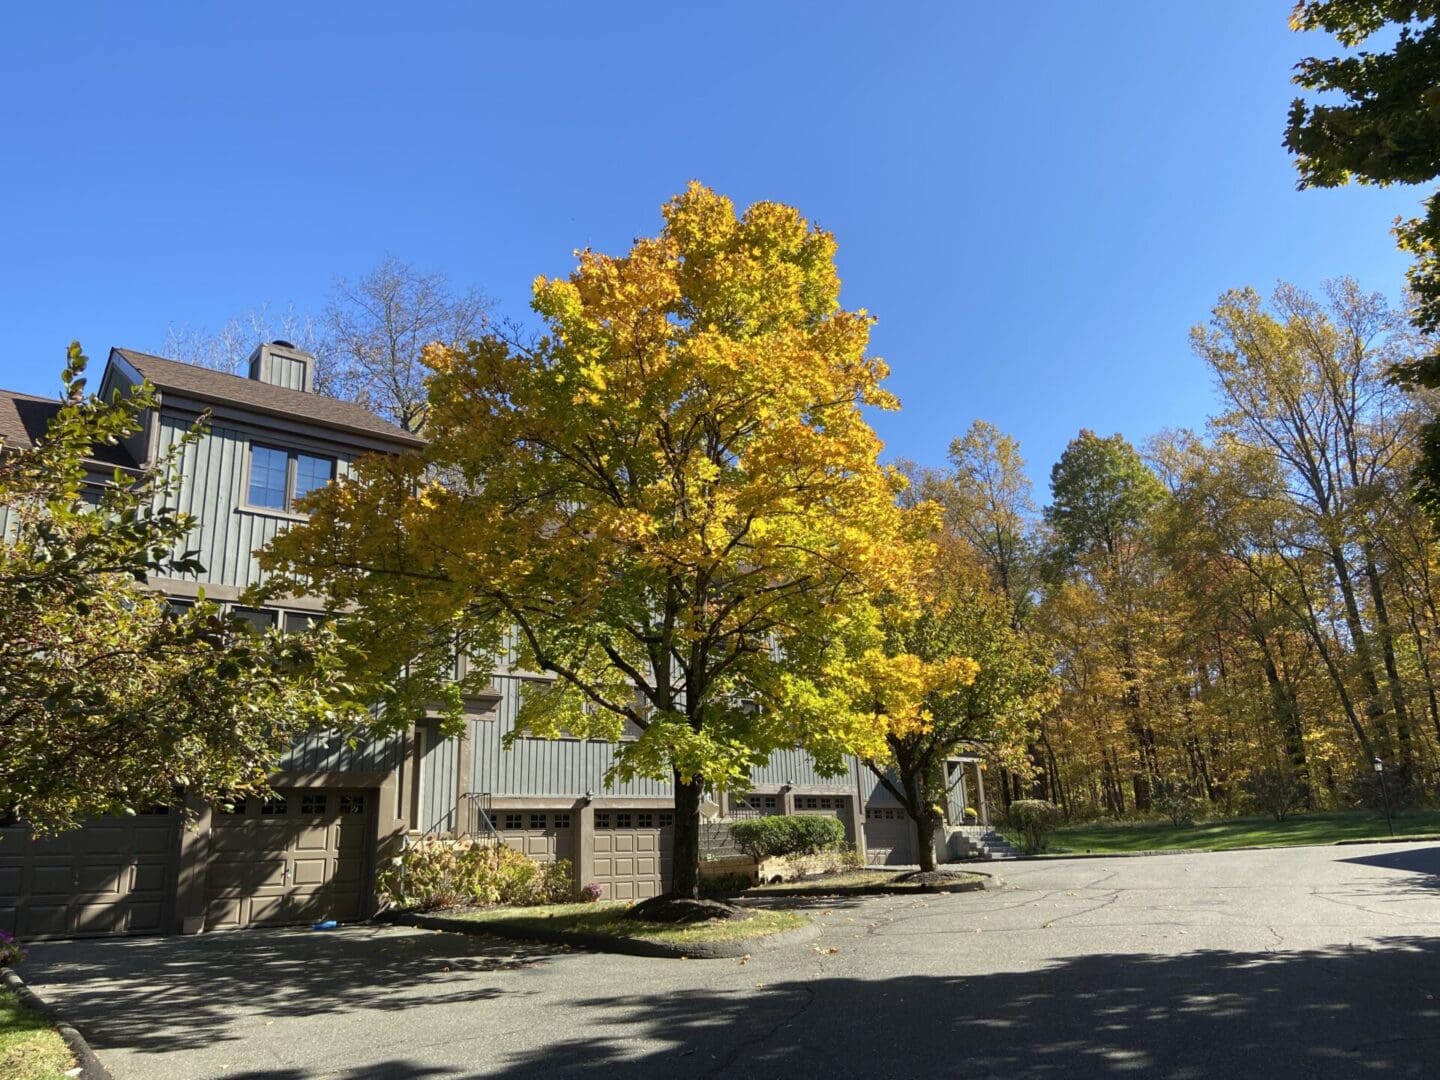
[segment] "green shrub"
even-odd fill
[[[1025,852],[1033,855],[1044,850],[1047,844],[1049,833],[1059,826],[1064,818],[1057,804],[1044,800],[1018,800],[1011,803],[1008,812],[1008,823],[1020,833]]]
[[[381,899],[401,909],[428,911],[463,906],[500,904],[521,906],[573,900],[575,894],[571,864],[565,860],[541,865],[508,847],[466,839],[454,840],[442,837],[425,837],[410,846],[378,876],[377,887]]]
[[[738,821],[732,824],[731,831],[737,847],[746,854],[758,860],[771,857],[791,855],[812,855],[837,850],[845,844],[845,832],[843,824],[836,818],[813,815],[776,815]]]

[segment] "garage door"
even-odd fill
[[[672,811],[596,811],[593,854],[590,871],[584,882],[599,884],[605,899],[633,901],[661,895],[672,881],[674,816]]]
[[[905,810],[897,807],[872,806],[867,809],[865,828],[867,862],[872,865],[908,865],[915,862],[913,828]]]
[[[574,834],[571,811],[507,811],[502,809],[493,812],[492,816],[502,841],[508,846],[539,862],[551,862],[561,859],[574,861]]]
[[[373,793],[360,790],[281,789],[269,800],[250,798],[230,812],[214,811],[206,873],[206,929],[305,923],[331,918],[348,921],[364,915],[367,839],[372,834]]]
[[[103,818],[76,830],[43,839],[32,839],[26,827],[0,828],[0,927],[26,940],[50,937],[166,933],[171,931],[181,815],[163,809],[127,818]]]

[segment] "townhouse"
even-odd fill
[[[525,686],[541,675],[502,667],[484,694],[468,701],[463,735],[442,739],[437,719],[416,723],[406,732],[356,745],[319,731],[290,748],[272,778],[274,799],[252,798],[230,810],[199,804],[161,808],[130,818],[102,819],[58,837],[35,841],[21,824],[0,828],[0,927],[23,937],[175,933],[365,917],[375,911],[375,874],[407,843],[422,835],[492,835],[539,860],[569,859],[581,882],[596,882],[614,899],[636,899],[658,894],[668,885],[674,800],[668,782],[642,779],[609,786],[605,778],[618,746],[597,740],[517,738],[507,748]],[[148,380],[159,392],[140,432],[96,461],[97,472],[144,466],[175,445],[203,413],[211,417],[202,437],[183,451],[180,505],[198,521],[193,542],[207,571],[199,578],[151,580],[175,604],[191,603],[200,591],[260,626],[297,626],[322,613],[319,602],[302,596],[266,609],[243,607],[242,593],[260,577],[255,552],[299,517],[292,506],[306,491],[349,473],[358,455],[416,450],[422,441],[359,406],[314,393],[312,358],[284,341],[257,347],[245,376],[227,374],[126,349],[111,350],[100,385],[103,394]],[[705,807],[716,837],[732,818],[780,812],[835,816],[872,863],[908,863],[914,860],[914,831],[905,813],[855,760],[841,777],[822,777],[804,752],[785,750],[753,773],[747,793],[719,793]],[[58,403],[0,390],[0,436],[11,446],[39,438]],[[956,759],[949,817],[960,823],[966,804],[984,806],[982,769],[975,759]]]

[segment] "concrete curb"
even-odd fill
[[[1238,852],[1290,850],[1300,848],[1327,848],[1341,846],[1435,842],[1440,840],[1440,833],[1405,837],[1357,838],[1305,844],[1251,845],[1217,848],[1185,848],[1156,849],[1127,852],[1093,853],[1058,853],[1035,855],[1019,855],[1007,861],[1053,861],[1071,859],[1092,859],[1133,858]]]
[[[82,1034],[57,1014],[53,1008],[36,995],[12,968],[0,968],[0,983],[16,997],[24,1007],[40,1016],[51,1024],[64,1040],[77,1062],[80,1080],[113,1080],[111,1073],[100,1061]]]
[[[741,941],[699,942],[683,946],[618,938],[606,935],[543,930],[525,925],[493,920],[481,922],[458,917],[400,913],[387,917],[390,922],[431,930],[536,942],[599,952],[667,959],[717,959],[738,958],[759,952],[813,940],[820,936],[821,927],[814,922],[795,929]]]
[[[903,896],[908,895],[974,892],[996,887],[1004,882],[990,874],[966,869],[958,872],[976,875],[986,880],[975,882],[964,882],[947,885],[924,885],[900,888],[881,884],[848,888],[826,887],[822,885],[798,885],[794,888],[774,887],[759,891],[750,891],[740,894],[744,900],[763,900],[785,898],[841,898],[859,896]]]

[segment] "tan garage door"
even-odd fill
[[[26,940],[52,937],[166,933],[171,931],[181,815],[163,809],[129,818],[104,818],[72,831],[43,839],[32,839],[26,827],[0,828],[0,927]]]
[[[909,817],[903,808],[888,806],[869,806],[867,810],[865,826],[867,862],[872,865],[908,865],[915,862],[913,829]]]
[[[550,862],[562,859],[574,862],[574,842],[573,813],[569,810],[558,811],[552,810],[500,810],[493,811],[492,817],[501,838],[505,844],[539,862]]]
[[[674,816],[672,811],[602,810],[595,813],[594,847],[590,870],[584,881],[599,884],[605,899],[633,901],[660,895],[669,887],[672,880]]]
[[[217,808],[213,814],[206,873],[206,929],[357,919],[364,913],[367,840],[372,834],[373,792],[359,790],[279,789],[276,798],[264,801],[252,797],[229,813]]]

